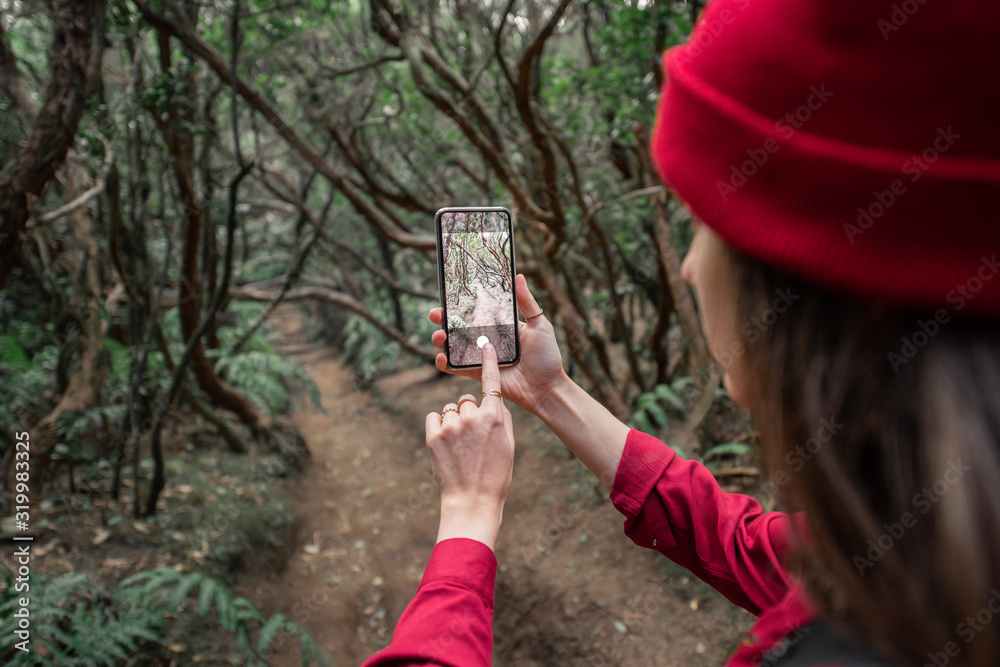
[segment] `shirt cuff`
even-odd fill
[[[639,514],[648,497],[666,469],[676,456],[676,452],[654,437],[633,428],[629,431],[622,456],[620,460],[610,494],[611,501],[616,508],[627,517],[625,528],[627,532],[631,523]]]
[[[461,537],[444,539],[434,547],[420,584],[420,589],[433,582],[444,581],[452,582],[472,591],[479,596],[490,611],[494,608],[495,579],[497,568],[497,562],[494,552],[485,544],[477,540]]]

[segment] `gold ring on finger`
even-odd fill
[[[461,406],[463,403],[468,402],[472,402],[476,404],[475,400],[471,398],[467,398],[462,400],[457,404],[458,411],[460,412]]]
[[[498,390],[490,390],[489,393],[490,395],[502,398],[502,393]]]
[[[454,412],[458,413],[459,411],[457,407],[453,407],[449,408],[445,408],[442,412],[442,416],[447,413],[450,412]]]

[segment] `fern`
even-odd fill
[[[705,460],[727,456],[743,456],[751,453],[751,447],[746,443],[733,442],[716,445],[704,453],[703,458]]]
[[[126,345],[118,341],[106,338],[104,342],[105,347],[108,351],[110,359],[110,371],[107,376],[108,380],[109,389],[116,390],[122,393],[127,390],[131,359],[131,349]]]
[[[119,595],[126,600],[169,600],[168,607],[175,610],[197,591],[196,612],[200,617],[206,617],[214,606],[219,624],[226,632],[236,632],[235,645],[249,664],[264,664],[262,656],[266,654],[278,633],[282,631],[299,636],[302,664],[306,666],[318,661],[322,665],[329,665],[329,660],[319,649],[311,635],[303,628],[279,613],[266,620],[249,600],[243,597],[234,597],[231,591],[221,582],[197,572],[183,574],[170,567],[160,567],[131,576],[121,582]],[[251,646],[251,621],[260,627],[256,647]]]
[[[162,613],[157,609],[140,605],[124,606],[92,589],[85,574],[69,573],[48,580],[36,574],[31,577],[29,592],[16,592],[13,586],[13,574],[3,567],[6,586],[0,600],[0,642],[0,661],[10,666],[43,665],[115,665],[140,650],[142,642],[158,643],[164,621]],[[17,621],[13,614],[20,606],[18,598],[26,594],[31,598],[31,643],[28,653],[15,648]],[[34,651],[39,643],[47,649],[46,656]]]
[[[19,430],[26,425],[21,417],[22,413],[36,407],[40,408],[43,396],[58,363],[59,349],[54,345],[47,345],[38,351],[25,362],[28,355],[23,347],[11,336],[2,336],[5,348],[0,353],[0,429],[8,433],[13,430]]]
[[[671,424],[671,413],[679,418],[687,415],[688,407],[681,395],[690,391],[694,384],[693,378],[687,377],[679,377],[671,385],[663,384],[656,385],[651,391],[641,394],[636,398],[635,409],[632,414],[632,421],[637,428],[645,432],[654,434],[661,430],[669,428]],[[677,446],[673,446],[677,454],[683,458],[689,458],[688,454],[681,448]]]
[[[303,367],[295,361],[283,359],[269,345],[267,350],[254,349],[249,346],[235,356],[229,355],[220,357],[215,365],[216,372],[225,377],[227,381],[249,398],[260,409],[266,409],[273,416],[277,414],[287,412],[292,406],[290,390],[297,385],[309,388],[311,401],[317,408],[321,408],[318,389]]]
[[[682,413],[686,412],[687,408],[684,402],[676,392],[676,390],[670,386],[665,384],[658,384],[653,391],[654,395],[662,402],[673,407],[677,410]]]
[[[352,365],[357,376],[367,384],[395,366],[402,354],[402,346],[396,341],[390,339],[369,322],[359,317],[352,317],[345,327],[347,335],[343,344],[344,355],[343,361]],[[384,321],[391,321],[394,316],[387,304],[374,300],[368,305],[373,314]],[[404,302],[404,316],[409,321],[420,321],[420,317],[415,314],[411,317],[405,314],[412,309],[408,302]]]
[[[34,574],[31,580],[31,644],[27,653],[15,648],[17,620],[13,615],[19,607],[18,598],[26,594],[14,590],[14,575],[5,567],[0,566],[5,585],[0,600],[0,663],[17,667],[32,665],[77,665],[98,666],[119,664],[142,650],[144,644],[159,644],[164,631],[166,611],[178,611],[192,595],[197,597],[194,611],[204,619],[214,608],[220,627],[236,635],[234,643],[247,664],[265,665],[264,659],[279,631],[296,635],[300,638],[300,656],[304,666],[317,662],[328,666],[330,662],[307,631],[280,613],[266,619],[247,598],[237,597],[221,582],[197,572],[182,573],[170,567],[162,567],[138,573],[123,580],[111,596],[94,589],[84,574],[69,573],[49,580]],[[251,630],[259,626],[257,643],[251,644]],[[38,644],[45,645],[45,656],[35,651]]]
[[[220,348],[206,351],[209,357],[215,359],[215,371],[251,400],[258,409],[268,411],[272,416],[290,411],[292,404],[292,395],[299,389],[307,389],[313,405],[322,411],[319,389],[299,362],[282,358],[270,343],[263,328],[253,334],[237,355],[231,355],[227,353],[259,314],[259,307],[254,304],[233,304],[223,319],[235,321],[236,325],[219,329]]]
[[[266,652],[278,632],[284,626],[288,619],[282,614],[279,613],[272,616],[262,627],[258,636],[257,653],[262,654]]]

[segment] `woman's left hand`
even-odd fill
[[[514,449],[511,414],[502,401],[500,375],[495,348],[490,343],[483,347],[482,386],[482,399],[478,406],[475,397],[466,394],[456,403],[446,405],[441,413],[429,413],[426,418],[426,440],[441,495],[442,506],[438,541],[454,537],[466,537],[480,541],[493,549],[502,519],[502,511],[512,480]]]

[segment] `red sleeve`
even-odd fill
[[[625,515],[624,532],[639,546],[657,550],[715,588],[732,602],[758,615],[784,598],[793,582],[781,563],[790,546],[789,515],[777,512],[764,513],[756,500],[746,495],[723,492],[711,472],[700,463],[683,459],[656,438],[633,429],[629,433],[611,492],[611,499],[615,507]]]
[[[428,664],[461,667],[490,666],[492,654],[492,622],[497,561],[492,550],[482,542],[465,538],[453,538],[442,541],[435,546],[415,596],[400,618],[389,646],[367,660],[361,667],[421,665]]]

